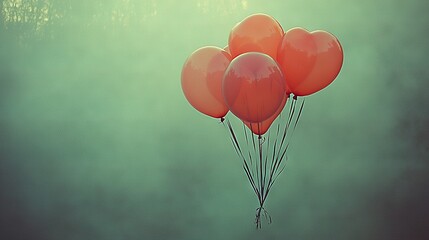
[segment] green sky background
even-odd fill
[[[427,1],[373,0],[350,1],[330,0],[271,1],[241,0],[138,1],[134,0],[2,0],[1,4],[0,43],[0,239],[187,239],[429,239],[429,83],[428,46],[429,18]],[[307,98],[305,108],[292,142],[287,167],[275,185],[266,206],[274,222],[256,231],[253,222],[257,203],[225,130],[217,120],[204,116],[192,108],[183,96],[180,84],[180,72],[185,59],[197,48],[208,45],[225,46],[231,28],[245,17],[256,12],[271,14],[287,29],[298,26],[312,30],[323,29],[335,34],[342,44],[345,56],[342,71],[334,83],[324,90]]]

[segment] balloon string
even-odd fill
[[[263,215],[267,219],[268,223],[271,223],[271,217],[268,213],[263,206],[265,201],[262,196],[263,196],[264,187],[262,178],[266,177],[266,169],[261,161],[264,155],[263,148],[263,138],[258,138],[258,143],[257,145],[255,139],[256,137],[252,134],[251,136],[253,140],[251,141],[255,142],[254,146],[258,145],[257,151],[255,154],[258,154],[259,158],[259,161],[257,161],[253,172],[249,166],[248,161],[252,155],[249,152],[249,159],[246,159],[245,155],[237,137],[233,127],[229,119],[225,119],[224,124],[230,134],[230,138],[236,152],[243,162],[243,168],[250,183],[252,187],[258,198],[259,203],[260,207],[257,208],[257,212],[255,218],[256,227],[261,228],[262,224],[261,219]],[[251,144],[248,138],[250,137],[245,128],[245,135],[246,143]],[[255,174],[253,174],[259,170],[257,178],[259,181],[255,183]]]
[[[258,201],[261,202],[263,194],[260,189],[259,172],[257,169],[258,167],[257,154],[256,150],[255,137],[253,133],[253,123],[250,124],[250,130],[249,130],[244,122],[243,123],[243,129],[245,136],[247,145],[249,160],[250,158],[250,174],[256,178],[256,181],[255,186],[259,193]],[[252,138],[252,142],[248,141],[250,136]],[[252,149],[251,145],[252,147],[253,145],[253,151]]]
[[[253,135],[253,131],[250,133],[252,137],[253,151],[253,152],[255,156],[255,163],[254,168],[251,169],[254,171],[254,174],[256,177],[258,185],[257,186],[259,190],[260,188],[260,182],[258,181],[259,179],[259,172],[257,166],[258,166],[257,162],[257,158],[256,160],[258,154],[257,153],[256,143],[254,133]],[[261,192],[261,196],[262,198],[262,194]],[[259,201],[261,201],[260,199]]]
[[[264,149],[263,144],[266,142],[267,138],[269,143],[269,138],[262,137],[261,135],[256,136],[253,132],[255,126],[251,122],[250,126],[250,130],[246,127],[243,122],[243,128],[245,136],[248,141],[248,135],[250,134],[252,138],[253,154],[251,149],[249,149],[249,155],[251,159],[254,153],[255,163],[252,169],[253,176],[256,176],[256,186],[261,196],[258,200],[260,205],[262,205],[264,200],[263,199],[265,189],[266,181],[266,175],[267,175],[266,171],[267,153],[264,154]],[[260,132],[259,125],[258,126],[258,132]]]
[[[245,136],[246,144],[248,150],[249,148],[249,142],[248,135],[246,130],[246,126],[243,122],[243,129]],[[246,151],[248,152],[249,159],[250,161],[250,165],[253,166],[253,162],[252,155],[250,150]],[[250,134],[252,134],[251,132]]]
[[[286,138],[288,129],[295,110],[296,105],[295,102],[296,99],[294,98],[291,103],[290,106],[286,124],[284,128],[281,129],[284,130],[280,131],[280,127],[281,123],[279,122],[277,126],[277,135],[275,145],[273,149],[272,159],[271,164],[267,190],[264,197],[265,199],[268,195],[269,189],[271,188],[272,182],[275,175],[276,170],[278,167],[279,160],[279,156],[284,145]],[[282,132],[281,135],[281,140],[279,140],[279,133]],[[278,149],[276,149],[277,145],[278,143],[279,145]]]
[[[268,171],[268,156],[270,155],[271,139],[271,133],[269,130],[266,137],[267,140],[265,141],[267,142],[266,147],[265,153],[264,166],[264,171],[263,169],[264,175],[264,186],[268,186],[269,182],[267,182],[267,175],[269,175],[267,169]],[[266,187],[265,188],[266,190]]]
[[[270,171],[268,183],[268,185],[269,186],[271,181],[273,172],[274,171],[273,169],[276,156],[276,149],[278,144],[278,140],[280,131],[280,123],[278,120],[276,131],[276,135],[271,156],[270,167],[269,166]],[[269,188],[269,187],[267,189],[268,192]],[[267,197],[266,195],[265,198]],[[269,132],[271,132],[270,130]]]
[[[256,186],[253,175],[249,167],[248,161],[246,159],[240,147],[240,145],[237,138],[232,126],[229,120],[227,118],[226,121],[227,129],[229,130],[231,142],[232,142],[238,156],[242,159],[243,163],[243,168],[250,183],[255,193],[259,200],[260,200],[262,196],[257,187]]]
[[[284,145],[286,138],[288,130],[289,127],[294,115],[296,106],[296,98],[293,98],[292,102],[291,102],[289,111],[288,118],[287,122],[283,130],[282,138],[281,139],[280,148],[279,148],[276,156],[277,160],[282,148]]]
[[[278,121],[275,132],[275,139],[271,143],[271,129],[264,138],[260,135],[253,134],[253,124],[250,124],[250,130],[243,122],[243,127],[245,144],[245,148],[241,145],[236,133],[229,119],[221,119],[221,122],[229,132],[230,139],[237,154],[242,161],[242,166],[247,178],[257,197],[260,207],[257,208],[255,219],[256,227],[261,229],[261,217],[265,216],[266,220],[271,224],[271,217],[263,206],[273,185],[284,170],[286,165],[287,158],[286,154],[290,144],[290,141],[301,117],[305,101],[305,99],[299,102],[295,96],[290,102],[289,111],[287,115],[286,122],[282,128],[280,120]]]
[[[260,192],[262,195],[263,197],[264,193],[264,186],[263,169],[263,154],[261,138],[259,137],[258,136],[259,146],[259,170],[260,176],[259,174],[260,184]],[[262,199],[261,199],[260,202],[264,200]]]
[[[287,150],[290,145],[290,141],[294,133],[298,123],[302,114],[303,108],[305,103],[305,99],[304,98],[301,102],[299,109],[298,114],[293,124],[293,128],[291,129],[291,133],[289,134],[289,138],[280,156],[276,156],[278,157],[278,162],[272,173],[273,177],[269,184],[268,183],[267,191],[265,194],[265,199],[268,194],[269,191],[279,176],[284,170],[285,168],[285,163],[282,167],[281,164],[285,162],[282,160],[286,159],[287,162],[287,158],[286,154]],[[293,99],[296,101],[296,98]]]

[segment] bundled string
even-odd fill
[[[287,150],[289,149],[290,141],[299,121],[305,103],[305,99],[299,100],[294,96],[288,107],[283,112],[288,110],[287,114],[281,113],[276,121],[276,127],[271,129],[263,136],[254,135],[250,128],[249,130],[243,122],[243,137],[238,136],[234,129],[233,125],[229,119],[222,119],[222,122],[229,132],[230,139],[237,154],[241,160],[244,171],[253,190],[258,200],[259,205],[256,209],[255,220],[256,228],[262,228],[262,217],[264,216],[268,223],[272,222],[271,217],[264,207],[268,195],[277,179],[285,168],[285,164],[287,160]]]

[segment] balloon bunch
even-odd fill
[[[302,28],[293,28],[285,32],[277,20],[267,14],[255,14],[249,16],[232,28],[229,37],[228,45],[224,48],[209,46],[201,48],[192,53],[183,66],[181,78],[182,87],[185,97],[193,107],[202,113],[215,118],[220,118],[224,124],[225,116],[229,111],[243,122],[244,128],[244,137],[241,143],[228,118],[226,124],[234,147],[238,155],[243,161],[243,167],[250,183],[260,203],[256,213],[256,226],[261,228],[261,216],[265,215],[270,222],[271,219],[264,208],[264,203],[275,180],[284,168],[284,160],[289,144],[287,140],[288,131],[292,125],[294,130],[304,107],[304,100],[297,109],[297,101],[298,97],[310,95],[321,90],[329,85],[337,76],[341,68],[343,60],[343,51],[338,39],[330,33],[321,30],[310,32]],[[286,123],[278,123],[274,134],[264,137],[272,124],[282,112],[291,95],[293,96]],[[243,145],[247,145],[247,152]]]

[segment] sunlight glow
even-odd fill
[[[1,11],[3,19],[5,25],[15,23],[21,23],[34,24],[34,29],[39,32],[44,26],[54,19],[60,18],[62,16],[57,12],[56,12],[49,0],[45,0],[41,1],[37,0],[4,0],[2,6]]]
[[[238,10],[246,10],[248,7],[248,1],[246,0],[198,0],[197,2],[197,6],[200,11],[204,13],[208,13],[210,12],[215,13],[219,13],[223,15],[231,14],[237,11]]]
[[[129,27],[133,25],[140,25],[152,24],[155,18],[159,17],[161,12],[163,16],[174,14],[180,12],[175,12],[174,4],[158,0],[97,0],[78,2],[80,1],[63,1],[65,2],[50,0],[5,0],[0,3],[1,20],[6,29],[20,29],[21,33],[29,33],[34,32],[40,35],[55,28],[48,28],[48,26],[57,26],[64,22],[71,22],[79,23],[86,27],[92,27],[106,29],[113,27]],[[224,16],[230,16],[249,9],[249,0],[194,0],[189,2],[189,6],[184,6],[190,11],[194,13],[200,12],[210,17],[216,18]]]

